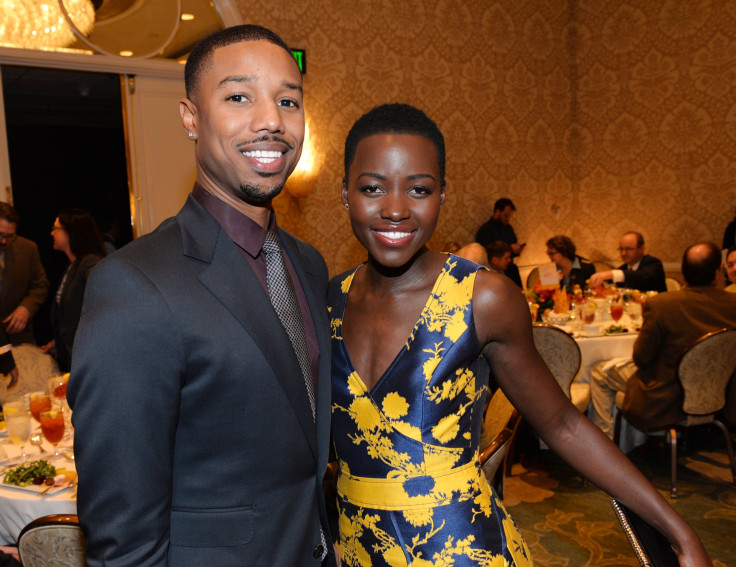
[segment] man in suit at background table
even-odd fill
[[[591,287],[595,287],[606,281],[613,281],[619,287],[635,289],[642,291],[653,291],[662,292],[667,291],[664,268],[662,262],[657,258],[645,254],[644,237],[639,233],[632,230],[621,235],[619,250],[623,264],[614,270],[599,271],[591,276]]]
[[[318,251],[278,228],[271,204],[299,160],[304,138],[302,76],[285,42],[260,26],[238,26],[217,32],[194,47],[185,69],[187,96],[179,105],[187,136],[196,143],[197,184],[179,214],[99,263],[88,284],[68,392],[75,428],[75,449],[79,479],[79,517],[88,538],[88,566],[211,566],[269,565],[320,566],[334,563],[321,488],[329,451],[330,403],[330,335],[325,304],[328,270]],[[275,237],[282,247],[285,272],[291,275],[293,304],[303,322],[301,360],[269,297],[272,273],[261,247]],[[308,390],[314,389],[316,402],[312,405]]]
[[[34,343],[32,320],[47,297],[49,282],[41,262],[38,248],[35,243],[16,234],[17,227],[20,221],[18,213],[12,205],[0,201],[0,318],[13,345],[24,343]]]
[[[721,264],[721,251],[715,244],[707,242],[690,246],[683,255],[681,270],[688,286],[680,290],[662,293],[648,298],[643,308],[643,324],[633,348],[633,361],[616,365],[603,360],[591,368],[591,404],[590,417],[609,437],[613,437],[613,409],[617,392],[625,392],[623,409],[629,423],[641,431],[655,431],[686,418],[682,411],[682,390],[676,375],[677,364],[686,347],[706,333],[726,327],[736,327],[736,295],[717,288],[716,284]]]

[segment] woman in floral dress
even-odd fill
[[[479,441],[488,373],[480,371],[482,353],[509,399],[541,434],[544,440],[582,473],[660,529],[668,537],[684,565],[711,565],[697,536],[618,449],[569,402],[534,349],[527,303],[509,280],[456,256],[431,252],[426,245],[435,228],[445,199],[445,155],[443,135],[425,114],[409,105],[393,104],[376,108],[357,121],[347,138],[342,196],[355,235],[368,252],[368,261],[332,280],[328,297],[333,336],[333,434],[338,463],[339,548],[344,563],[351,566],[523,566],[532,565],[530,554],[516,526],[482,473],[479,461]]]

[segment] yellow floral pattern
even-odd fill
[[[472,314],[472,293],[478,266],[465,260],[449,255],[419,318],[399,355],[370,392],[352,365],[342,338],[342,317],[355,270],[332,280],[329,299],[333,346],[333,435],[339,462],[338,485],[340,546],[344,563],[349,566],[522,566],[533,565],[520,533],[479,469],[478,447],[489,367],[482,360]]]

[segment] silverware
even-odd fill
[[[39,497],[43,496],[51,490],[54,486],[54,484],[50,484],[52,485],[49,485],[36,495]]]
[[[30,440],[31,445],[37,446],[39,450],[39,456],[44,454],[43,439],[42,435],[38,433],[33,433]]]

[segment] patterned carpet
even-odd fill
[[[522,464],[515,464],[511,477],[507,478],[504,501],[527,541],[536,567],[618,567],[638,565],[630,548],[613,514],[609,496],[591,485],[583,486],[575,472],[550,451],[535,451],[526,455]],[[693,527],[702,539],[715,567],[736,566],[736,486],[732,484],[727,455],[720,432],[715,427],[707,426],[695,431],[689,436],[686,449],[679,451],[678,486],[679,499],[671,502]],[[669,450],[661,446],[647,446],[628,455],[669,501]]]

